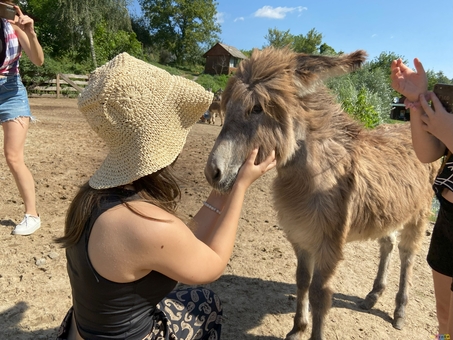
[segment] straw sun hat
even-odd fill
[[[90,76],[88,84],[79,97],[78,106],[92,128],[106,144],[109,150],[107,157],[89,181],[89,185],[96,189],[111,188],[127,184],[167,166],[173,162],[182,150],[191,127],[208,108],[212,101],[213,94],[205,90],[201,85],[182,77],[171,75],[164,70],[133,57],[123,52],[106,64],[96,69]]]

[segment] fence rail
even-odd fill
[[[55,79],[51,79],[47,81],[36,86],[32,87],[28,89],[28,93],[29,97],[54,97],[59,98],[62,96],[76,96],[80,92],[81,92],[88,82],[88,75],[62,74],[57,74]]]

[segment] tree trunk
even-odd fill
[[[90,43],[90,47],[92,56],[93,63],[95,68],[97,68],[96,54],[95,53],[94,42],[92,30],[91,29],[88,31]]]

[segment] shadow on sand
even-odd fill
[[[224,275],[215,282],[207,285],[220,296],[224,307],[224,315],[227,320],[223,331],[230,333],[234,329],[234,338],[244,340],[277,340],[282,338],[274,336],[259,336],[248,334],[249,331],[259,326],[267,314],[276,315],[289,314],[293,317],[295,310],[295,301],[296,285],[280,282],[255,278],[240,277],[232,275]],[[55,339],[58,328],[44,329],[29,332],[22,329],[18,326],[23,318],[24,314],[29,307],[26,302],[19,302],[14,306],[0,313],[0,339]],[[345,308],[361,313],[372,314],[388,322],[393,320],[388,314],[376,309],[364,311],[357,305],[363,300],[358,297],[335,293],[333,297],[332,308]],[[62,320],[64,315],[60,315]]]

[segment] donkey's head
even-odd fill
[[[255,50],[250,58],[241,62],[237,72],[229,81],[222,95],[222,107],[225,114],[225,121],[222,129],[209,156],[205,170],[205,175],[209,183],[216,189],[224,192],[230,190],[243,163],[253,148],[260,147],[256,162],[261,162],[272,150],[276,150],[277,167],[285,165],[294,155],[301,142],[305,140],[308,133],[319,125],[328,123],[325,106],[336,105],[323,84],[324,80],[330,77],[347,73],[361,66],[366,58],[366,53],[362,51],[336,57],[317,55],[298,54],[286,49],[278,50],[271,47],[261,51]],[[317,122],[309,121],[314,115],[318,115]]]

